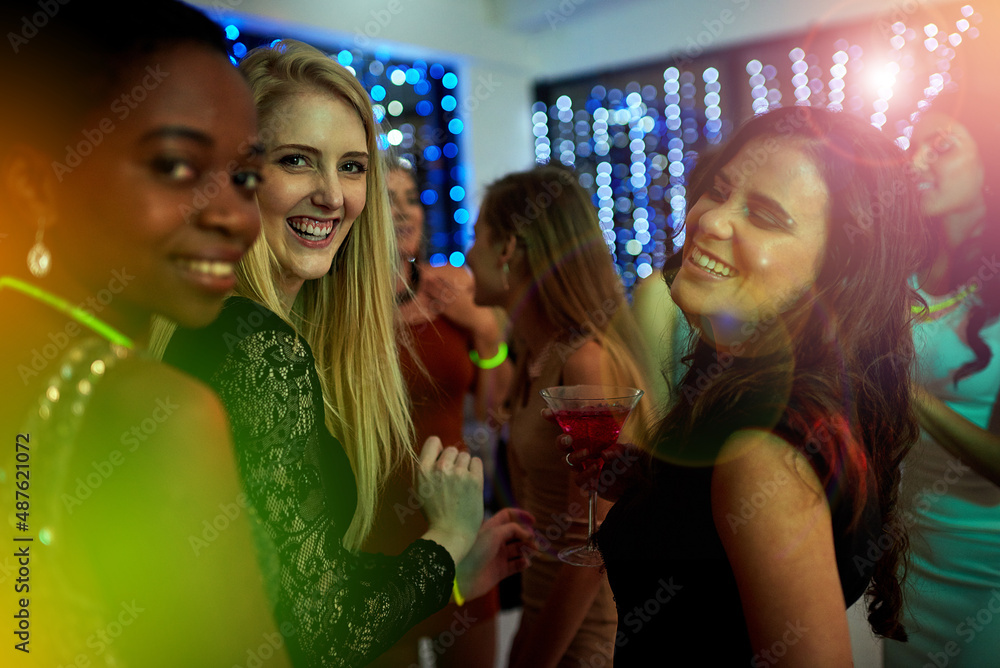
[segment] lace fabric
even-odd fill
[[[326,429],[322,396],[313,357],[307,344],[281,319],[246,299],[232,298],[216,324],[199,331],[179,331],[172,340],[165,359],[207,381],[216,390],[229,412],[243,486],[248,498],[261,563],[275,605],[277,620],[297,666],[362,666],[394,643],[412,625],[444,606],[448,602],[455,565],[446,551],[435,543],[419,539],[398,556],[348,552],[340,542],[355,510],[356,490],[350,464],[340,444]]]

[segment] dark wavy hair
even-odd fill
[[[962,242],[955,251],[948,282],[951,289],[957,289],[974,277],[969,275],[969,268],[981,266],[981,258],[993,258],[1000,252],[1000,232],[996,225],[1000,211],[1000,153],[995,148],[1000,145],[1000,117],[996,113],[998,91],[991,91],[984,100],[984,91],[977,90],[975,99],[960,90],[946,92],[934,99],[929,110],[949,116],[963,125],[969,132],[977,146],[984,171],[985,224],[979,225],[974,234]],[[966,340],[976,357],[956,370],[953,379],[955,383],[986,368],[992,359],[992,351],[979,335],[984,325],[1000,315],[1000,288],[987,281],[979,281],[977,299],[970,311],[966,332]],[[948,248],[943,239],[945,231],[940,221],[931,218],[929,228],[935,243],[934,248],[943,249]]]
[[[737,429],[754,426],[769,429],[784,437],[812,461],[828,493],[850,503],[856,526],[866,505],[868,485],[876,485],[883,531],[894,539],[877,561],[868,591],[868,620],[877,634],[902,641],[907,636],[900,621],[907,540],[896,511],[901,462],[919,433],[910,401],[910,370],[914,355],[911,331],[912,306],[918,298],[906,281],[922,261],[925,243],[913,180],[906,174],[904,153],[877,130],[854,116],[810,107],[788,107],[751,118],[704,167],[688,192],[690,207],[711,187],[716,173],[750,142],[759,138],[770,151],[789,144],[812,158],[830,193],[830,227],[825,252],[814,287],[771,323],[758,323],[754,335],[772,339],[767,356],[722,359],[709,344],[694,339],[689,369],[680,387],[682,391],[659,426],[654,443],[714,443],[717,448]],[[676,270],[679,253],[664,265],[664,274],[669,282]]]

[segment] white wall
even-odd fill
[[[534,157],[529,108],[534,72],[530,37],[497,25],[490,4],[481,0],[382,0],[347,2],[340,0],[191,0],[215,18],[236,13],[287,27],[289,33],[308,41],[314,35],[317,42],[346,41],[368,49],[383,45],[389,48],[394,57],[430,59],[437,56],[457,64],[460,70],[459,109],[475,110],[465,115],[464,150],[470,159],[467,183],[472,211],[477,208],[481,186],[509,172],[530,167]]]
[[[816,0],[353,0],[191,0],[216,17],[235,12],[282,24],[308,41],[310,35],[349,40],[362,46],[386,45],[397,57],[446,58],[460,66],[459,104],[475,111],[466,115],[465,150],[470,159],[468,185],[474,211],[483,185],[510,171],[527,168],[533,160],[530,114],[534,81],[646,61],[684,52],[697,42],[708,50],[802,30],[817,22],[838,23],[869,17],[903,16],[944,0],[848,0],[834,3]]]

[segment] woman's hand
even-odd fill
[[[484,347],[479,352],[484,359],[492,356],[501,339],[500,326],[491,308],[476,306],[474,299],[474,280],[463,268],[445,272],[445,268],[440,268],[434,275],[427,277],[423,282],[426,293],[430,299],[430,309],[433,314],[442,314],[454,323],[470,332],[478,346]]]
[[[556,439],[556,447],[564,453],[567,464],[576,471],[574,483],[586,491],[596,491],[599,496],[610,501],[617,501],[632,484],[642,465],[642,454],[638,447],[630,443],[617,443],[600,453],[591,453],[585,449],[574,449],[572,437],[567,434],[560,434]],[[554,413],[548,408],[544,408],[541,415],[550,422],[555,422]]]
[[[484,523],[479,531],[473,546],[466,556],[457,566],[457,576],[460,593],[467,599],[476,598],[486,593],[507,577],[526,568],[529,564],[529,554],[537,549],[532,532],[534,517],[525,510],[508,508],[499,512]]]
[[[423,537],[438,543],[447,549],[456,564],[464,558],[474,543],[483,520],[483,472],[481,460],[451,447],[442,449],[440,438],[432,436],[425,442],[420,457],[418,476],[418,492],[430,527]]]
[[[495,308],[477,306],[474,301],[475,282],[473,278],[466,269],[444,266],[427,272],[427,277],[421,284],[422,291],[429,297],[431,313],[435,316],[439,314],[471,335],[472,348],[482,360],[493,360],[497,355],[503,342],[502,325]],[[478,420],[483,421],[501,406],[503,399],[506,395],[512,374],[512,368],[509,360],[505,360],[490,369],[477,368],[475,394],[475,415]]]

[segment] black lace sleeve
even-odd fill
[[[357,502],[353,476],[346,455],[325,426],[322,399],[311,350],[292,331],[256,327],[246,336],[229,338],[228,351],[207,380],[219,394],[230,414],[240,470],[254,523],[261,562],[270,585],[279,625],[297,666],[363,666],[397,641],[412,625],[443,607],[449,599],[455,564],[448,553],[434,541],[418,540],[399,556],[348,552],[340,542]]]

